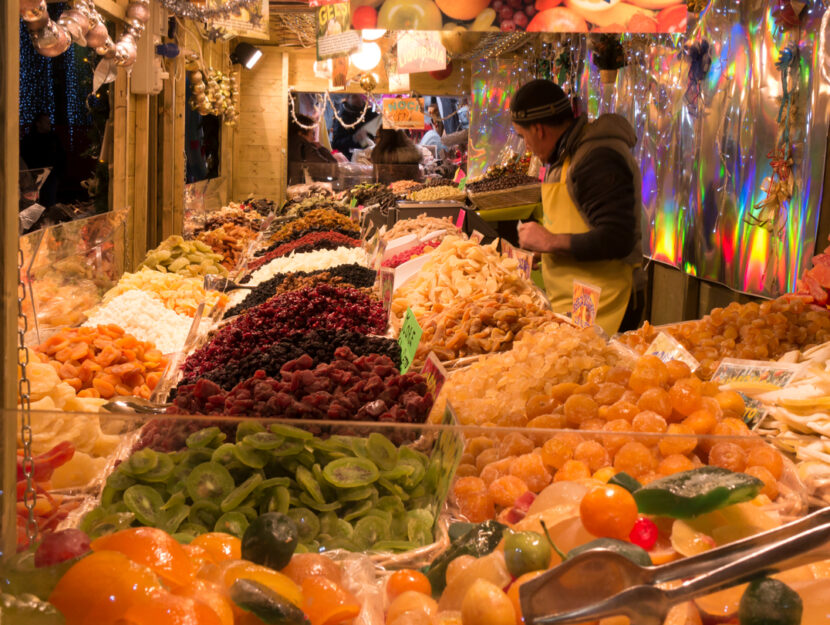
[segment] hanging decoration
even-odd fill
[[[193,95],[190,106],[201,115],[211,115],[222,116],[226,125],[235,126],[238,120],[239,112],[239,101],[240,95],[238,87],[238,78],[236,73],[227,74],[211,68],[205,72],[208,76],[206,84],[201,70],[197,70],[190,73]]]
[[[211,3],[199,4],[185,0],[159,0],[162,6],[179,17],[202,22],[209,22],[216,19],[226,19],[234,15],[240,15],[242,10],[250,11],[250,23],[254,26],[258,26],[261,19],[259,13],[253,10],[260,4],[262,0],[226,0],[216,6],[211,6]]]
[[[315,107],[320,116],[327,105],[331,106],[334,117],[344,129],[353,129],[362,124],[373,103],[373,91],[377,86],[377,77],[371,73],[360,76],[359,83],[367,95],[361,115],[354,122],[350,124],[345,123],[338,114],[337,107],[332,100],[329,92],[327,90],[322,97],[322,103]],[[305,125],[299,121],[297,117],[294,99],[294,89],[289,89],[289,110],[292,122],[302,129],[310,130],[316,127],[316,124],[310,125]]]
[[[105,59],[101,62],[128,68],[135,63],[137,51],[137,42],[143,33],[150,14],[149,0],[131,0],[126,10],[127,27],[115,43],[110,37],[103,19],[95,8],[93,0],[77,0],[73,8],[63,12],[56,22],[50,19],[47,10],[46,0],[20,0],[20,13],[29,30],[33,45],[37,52],[48,57],[56,57],[65,52],[73,42],[94,48],[96,53]]]
[[[698,113],[698,104],[701,94],[701,89],[700,84],[704,79],[709,71],[712,61],[709,43],[705,39],[699,42],[691,44],[686,44],[683,49],[683,53],[690,64],[688,75],[688,82],[684,97],[690,112],[693,116]]]
[[[798,79],[796,72],[790,72],[798,67],[799,55],[797,46],[791,44],[781,51],[776,67],[781,72],[782,93],[777,120],[779,127],[779,135],[775,149],[767,154],[773,174],[765,179],[760,189],[766,193],[766,197],[755,205],[746,218],[747,223],[761,227],[778,236],[784,236],[787,218],[786,208],[794,193],[793,160],[793,152],[790,140],[790,123],[795,114],[796,105],[794,96]],[[796,87],[790,85],[794,74]]]
[[[619,35],[611,34],[602,34],[598,35],[591,35],[589,39],[589,43],[592,54],[592,62],[597,66],[600,71],[601,80],[603,84],[612,84],[616,82],[617,74],[618,70],[625,66],[626,62],[624,49],[620,40]]]
[[[798,0],[780,0],[777,4],[776,8],[772,10],[772,17],[778,32],[785,32],[798,29],[801,25],[801,20],[804,13],[810,3]]]

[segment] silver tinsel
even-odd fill
[[[241,9],[251,10],[260,5],[260,0],[229,0],[216,8],[204,8],[198,5],[192,3],[187,0],[160,0],[161,4],[167,9],[179,17],[200,21],[207,21],[221,18],[226,19],[234,15],[238,15]],[[251,22],[255,25],[259,18],[258,14],[252,13],[252,17]]]

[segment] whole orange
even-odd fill
[[[436,3],[441,11],[450,18],[460,21],[467,21],[475,19],[484,9],[488,8],[490,4],[490,0],[436,0]]]

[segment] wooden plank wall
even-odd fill
[[[240,200],[252,195],[279,201],[284,197],[287,169],[285,158],[288,118],[288,55],[280,49],[272,46],[262,46],[263,57],[252,70],[243,70],[240,77],[241,105],[240,116],[234,139],[232,186],[231,199]]]

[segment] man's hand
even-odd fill
[[[522,249],[544,253],[549,253],[568,252],[570,248],[570,235],[553,234],[541,225],[535,222],[527,222],[518,225],[519,243]]]

